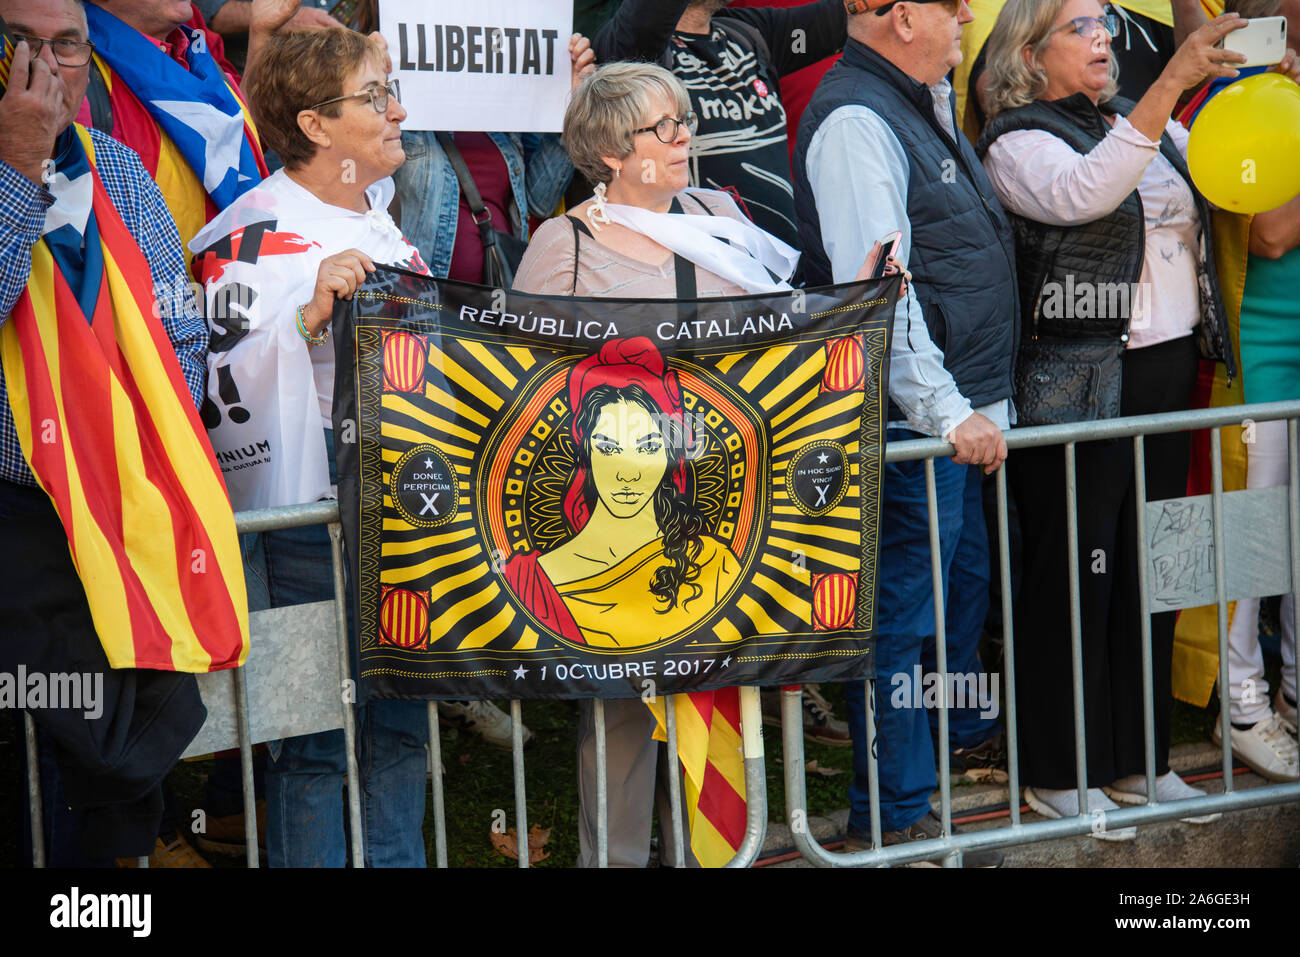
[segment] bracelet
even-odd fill
[[[296,318],[298,331],[301,337],[310,345],[317,345],[322,344],[328,340],[329,334],[329,325],[327,324],[317,336],[312,336],[308,331],[306,327],[304,315],[304,306],[299,306],[296,311]]]

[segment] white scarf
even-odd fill
[[[634,206],[605,204],[604,209],[610,220],[642,234],[699,266],[755,294],[790,290],[789,280],[799,259],[799,252],[750,222],[717,215],[696,215],[677,213],[660,213]],[[714,237],[724,237],[730,244]]]

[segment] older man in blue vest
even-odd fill
[[[973,19],[965,0],[847,0],[849,38],[842,60],[825,76],[802,118],[795,155],[795,194],[808,284],[851,281],[875,241],[898,229],[903,235],[898,255],[914,277],[896,313],[890,366],[889,441],[939,435],[954,444],[956,456],[935,463],[946,614],[947,671],[982,683],[977,644],[988,603],[988,546],[980,499],[982,474],[997,469],[1007,454],[1002,432],[1012,424],[1012,371],[1019,316],[1012,231],[972,148],[957,126],[947,74],[961,61],[961,27]],[[876,689],[881,825],[886,845],[937,837],[941,828],[928,803],[936,781],[932,724],[938,717],[915,705],[922,695],[898,692],[935,668],[933,601],[923,461],[886,465],[878,584]],[[861,684],[847,688],[855,752],[847,850],[869,847],[864,698]],[[996,708],[976,706],[950,710],[951,747],[958,755],[997,750]],[[967,852],[966,867],[999,866],[999,852]]]

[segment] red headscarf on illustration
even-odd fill
[[[609,340],[602,345],[599,352],[580,361],[572,370],[569,377],[569,400],[572,419],[572,436],[576,445],[581,446],[587,437],[579,433],[577,414],[586,395],[597,386],[607,385],[619,388],[635,384],[646,391],[658,407],[658,411],[683,427],[683,443],[689,445],[689,437],[685,434],[681,391],[677,372],[667,368],[664,359],[652,342],[646,337]],[[590,516],[590,508],[583,493],[589,471],[580,464],[564,497],[563,512],[575,532],[582,530]],[[679,493],[686,491],[686,465],[684,458],[675,465],[672,478]]]

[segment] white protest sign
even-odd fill
[[[380,24],[389,48],[394,76],[400,80],[403,105],[409,114],[402,127],[412,130],[535,132],[560,132],[571,85],[568,43],[572,30],[572,0],[436,0],[379,0]]]

